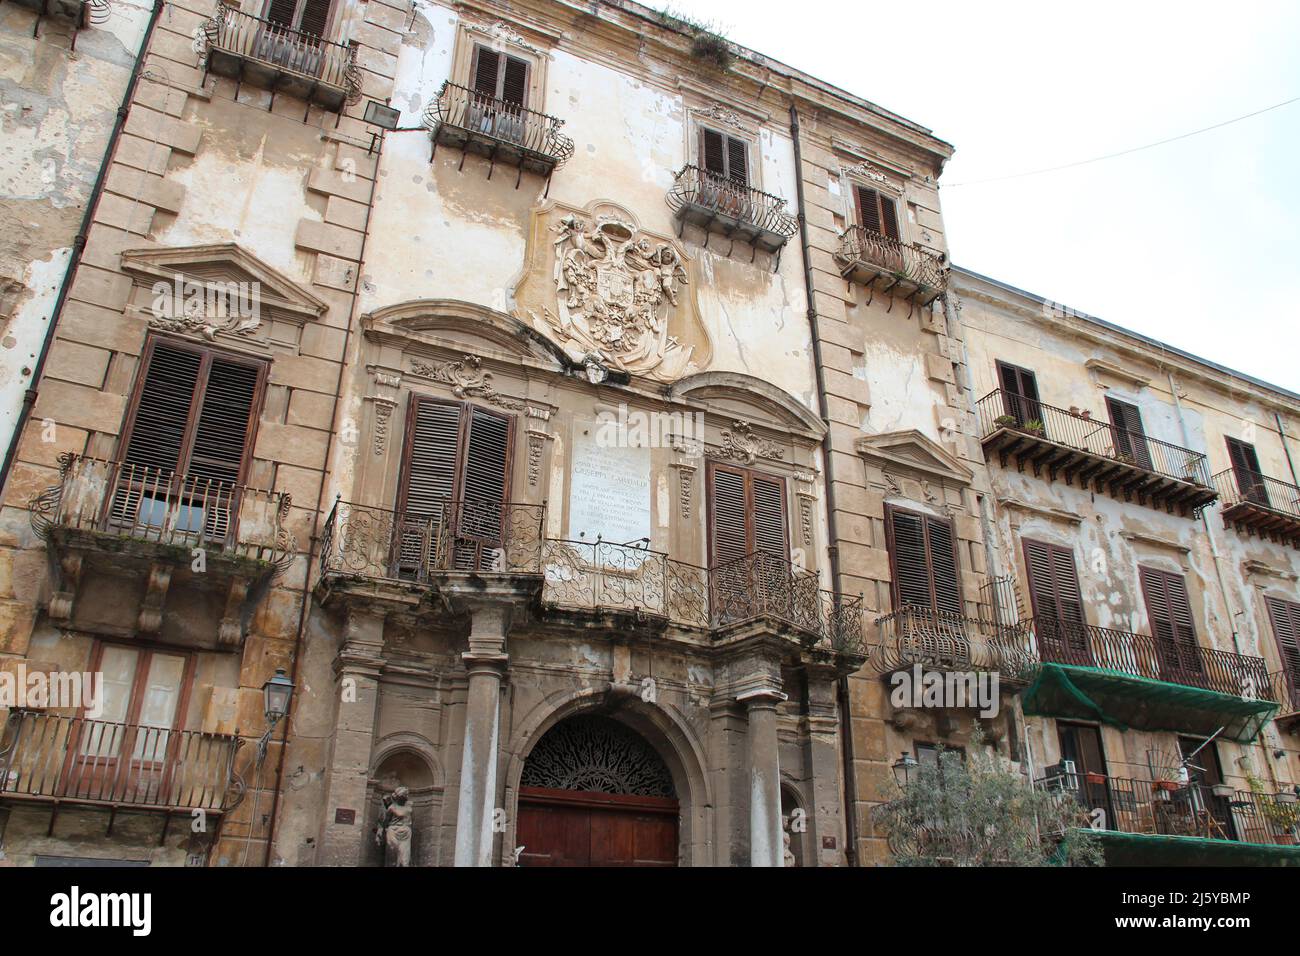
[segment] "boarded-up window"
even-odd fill
[[[397,510],[403,526],[398,564],[401,576],[419,576],[435,568],[491,568],[494,550],[500,547],[509,483],[513,418],[469,403],[447,402],[413,395],[409,406]]]
[[[1140,581],[1156,646],[1158,661],[1162,676],[1180,683],[1194,682],[1194,678],[1203,673],[1204,668],[1197,643],[1190,603],[1183,575],[1154,568],[1139,567]]]
[[[854,189],[859,222],[865,231],[897,240],[900,236],[895,200],[875,189],[857,184]]]
[[[700,131],[700,165],[708,172],[719,177],[730,180],[742,186],[748,186],[750,182],[748,155],[748,145],[745,140],[725,134],[715,130],[702,127]]]
[[[885,512],[887,536],[893,574],[893,597],[896,610],[908,605],[959,615],[963,612],[954,527],[951,519],[942,519],[888,505]]]
[[[1150,451],[1146,440],[1140,412],[1137,406],[1108,396],[1106,400],[1112,424],[1112,431],[1115,449],[1118,454],[1132,459],[1135,464],[1148,469],[1152,467]]]
[[[1070,549],[1032,539],[1022,539],[1037,637],[1045,657],[1051,661],[1088,666],[1093,663],[1074,555]]]
[[[711,462],[708,467],[709,551],[710,566],[719,566],[746,556],[757,551],[763,551],[785,558],[789,555],[784,481],[780,478],[740,467]]]

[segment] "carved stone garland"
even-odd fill
[[[559,723],[544,735],[526,760],[520,785],[564,790],[672,798],[676,796],[670,772],[662,759],[642,737],[615,721],[597,715],[577,715]]]
[[[482,360],[476,356],[468,355],[456,362],[432,363],[416,359],[412,360],[411,369],[413,373],[449,385],[453,394],[459,398],[474,396],[482,398],[490,404],[509,410],[524,410],[524,404],[499,394],[492,382],[492,373],[481,370]]]
[[[754,435],[749,424],[742,421],[735,421],[731,429],[722,431],[722,455],[751,463],[757,458],[780,460],[784,458],[784,451],[772,441]]]

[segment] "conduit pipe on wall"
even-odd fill
[[[32,371],[30,386],[25,391],[22,403],[0,471],[0,496],[3,491],[12,468],[22,436],[37,398],[39,385],[71,285],[81,262],[90,229],[99,206],[107,174],[115,156],[115,151],[139,82],[151,35],[164,7],[164,0],[155,0],[149,19],[144,29],[126,88],[117,112],[112,130],[76,236],[73,241],[72,252],[59,289],[36,363]]]
[[[796,105],[792,102],[790,108],[790,131],[793,144],[796,179],[796,203],[802,259],[819,413],[828,428],[820,443],[825,473],[825,491],[828,537],[828,559],[832,589],[838,588],[840,574],[835,499],[834,467],[829,426],[829,410],[823,365],[807,226],[799,116]],[[846,838],[845,856],[848,866],[857,866],[857,840],[855,760],[852,737],[849,678],[843,675],[838,682],[838,694],[841,752],[843,767],[844,818]]]

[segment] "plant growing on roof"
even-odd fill
[[[723,71],[729,69],[735,58],[735,51],[732,43],[725,38],[719,31],[716,24],[710,21],[699,21],[670,8],[659,12],[659,17],[671,26],[688,32],[692,36],[691,51],[692,57]]]

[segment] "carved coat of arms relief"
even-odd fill
[[[555,210],[546,229],[552,265],[548,289],[531,288],[518,298],[529,323],[539,332],[558,343],[574,361],[667,382],[698,370],[696,359],[700,344],[707,350],[707,341],[686,295],[689,282],[683,256],[674,243],[644,234],[618,207],[603,205],[589,211]],[[539,242],[541,230],[534,230],[535,242]],[[538,250],[534,250],[533,263],[538,266]],[[531,284],[527,274],[521,286]]]

